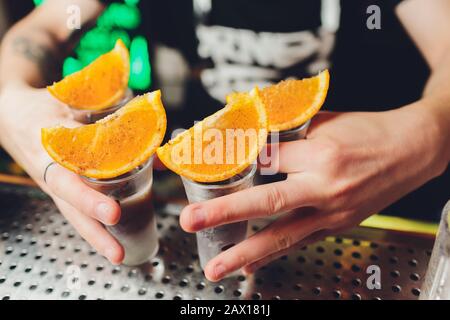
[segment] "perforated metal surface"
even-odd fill
[[[250,277],[236,275],[219,283],[208,282],[200,271],[195,246],[195,237],[185,233],[178,227],[178,217],[165,213],[178,207],[175,203],[159,205],[158,224],[160,235],[160,250],[156,258],[139,268],[119,267],[113,266],[100,256],[82,239],[59,213],[52,203],[38,189],[0,185],[0,299],[417,299],[429,257],[433,240],[422,236],[396,233],[371,229],[357,228],[342,237],[329,238],[277,260]],[[381,267],[381,290],[369,290],[366,286],[366,267],[375,264]],[[260,221],[250,224],[255,232],[265,224]]]

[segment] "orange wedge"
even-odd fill
[[[93,178],[101,179],[112,178],[128,172],[145,162],[155,151],[162,141],[166,130],[166,117],[164,108],[161,101],[161,95],[160,90],[134,98],[126,105],[114,113],[92,124],[75,128],[55,127],[42,129],[42,144],[50,156],[58,163],[77,174]]]
[[[269,132],[280,131],[292,129],[301,125],[313,117],[321,108],[326,98],[329,86],[329,72],[326,70],[314,77],[301,80],[290,80],[282,81],[277,84],[267,87],[261,90],[263,102],[266,107],[269,125]],[[227,96],[227,101],[231,101],[236,93]]]
[[[127,89],[130,71],[129,52],[123,42],[119,39],[111,51],[99,57],[90,64],[81,70],[66,77],[60,81],[46,88],[57,99],[73,108],[88,110],[98,110],[112,106],[118,103],[123,97]]]
[[[180,134],[157,150],[158,157],[169,169],[182,176],[198,182],[214,182],[226,180],[243,171],[256,159],[267,139],[267,118],[265,108],[261,100],[260,92],[256,88],[249,93],[240,94],[222,109]]]

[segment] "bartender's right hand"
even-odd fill
[[[113,225],[117,223],[120,217],[120,206],[115,201],[85,185],[77,175],[57,164],[48,165],[53,162],[41,145],[41,128],[62,125],[68,127],[80,126],[79,123],[71,119],[69,111],[49,94],[46,89],[35,89],[21,83],[12,83],[2,88],[0,95],[0,143],[8,152],[55,202],[61,212],[84,239],[90,243],[99,253],[107,258],[112,264],[120,264],[124,256],[124,249],[114,237],[105,229],[104,225]]]

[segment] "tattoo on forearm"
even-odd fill
[[[45,46],[41,44],[36,43],[32,40],[25,37],[19,37],[14,39],[12,45],[13,49],[16,53],[21,55],[30,61],[34,63],[39,67],[42,77],[44,81],[49,82],[55,77],[56,73],[56,67],[58,64],[58,60],[56,56],[50,48]]]

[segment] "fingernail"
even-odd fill
[[[106,224],[111,220],[111,216],[113,212],[112,208],[106,203],[104,202],[102,202],[98,204],[96,208],[96,215],[99,220]]]
[[[108,248],[105,250],[105,254],[106,258],[112,263],[115,264],[117,264],[117,261],[115,261],[116,255],[116,250],[115,252],[114,248]]]
[[[199,209],[198,207],[194,209],[191,214],[191,227],[196,230],[202,229],[205,223],[207,215],[205,210],[204,209],[200,207]]]
[[[226,268],[221,264],[219,264],[215,266],[214,270],[215,278],[219,280],[223,278],[224,277],[226,273]]]
[[[254,273],[254,271],[252,267],[247,266],[243,268],[242,267],[241,271],[244,276],[248,276]]]

